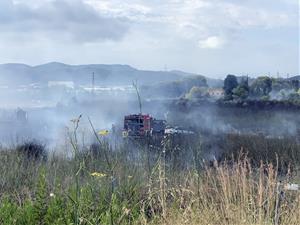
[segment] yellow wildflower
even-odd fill
[[[101,136],[107,136],[109,133],[109,131],[107,130],[101,130],[97,133]]]
[[[89,175],[96,177],[101,177],[99,178],[103,177],[106,177],[107,175],[103,173],[95,172],[94,172]]]

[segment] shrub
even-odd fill
[[[36,141],[28,141],[23,144],[19,145],[16,149],[18,153],[23,155],[29,159],[32,160],[46,160],[47,158],[47,152],[44,145],[43,145]]]

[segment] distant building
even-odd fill
[[[28,115],[27,112],[20,108],[19,107],[16,111],[16,118],[18,122],[26,123],[28,119]]]
[[[63,87],[67,88],[74,89],[74,82],[72,81],[48,81],[48,86],[49,88],[53,87],[51,88],[56,87]]]
[[[209,88],[207,91],[207,92],[210,97],[217,98],[222,98],[224,95],[224,89],[222,88]]]

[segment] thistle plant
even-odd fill
[[[70,142],[72,146],[74,157],[74,171],[73,169],[75,180],[75,199],[74,199],[69,195],[74,205],[74,221],[75,225],[78,225],[80,222],[79,208],[80,204],[80,184],[79,177],[84,164],[80,161],[79,152],[79,148],[77,136],[77,133],[79,126],[80,121],[82,117],[82,115],[79,116],[79,117],[72,120],[71,121],[73,124],[73,131],[71,136],[70,134]]]

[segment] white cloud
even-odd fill
[[[18,18],[18,21],[14,20],[12,26],[14,31],[18,33],[18,28],[26,24],[32,28],[39,26],[39,30],[43,27],[47,30],[53,29],[61,27],[64,33],[69,32],[70,35],[75,37],[83,33],[91,32],[91,39],[100,40],[102,36],[108,36],[101,39],[108,39],[111,33],[112,39],[117,39],[125,34],[129,24],[125,22],[144,24],[153,24],[153,27],[161,29],[162,33],[166,30],[176,36],[192,40],[196,43],[198,39],[203,39],[209,36],[227,36],[226,39],[230,40],[230,33],[249,28],[256,27],[263,29],[291,26],[297,25],[298,17],[298,13],[294,11],[290,11],[280,7],[275,8],[269,4],[259,4],[262,0],[254,0],[244,2],[233,0],[166,0],[164,1],[158,0],[50,0],[1,0],[0,6],[2,7],[0,18],[6,23],[5,27],[9,27],[9,23],[14,18]],[[75,27],[81,28],[90,27],[76,33]],[[288,4],[283,2],[290,2],[298,0],[280,0],[281,4]],[[273,0],[263,0],[264,3],[272,3]],[[140,31],[144,32],[142,27],[139,27]],[[18,27],[13,27],[17,24],[21,25]],[[83,36],[78,39],[85,39]],[[249,4],[249,2],[254,2],[254,4]],[[14,2],[19,4],[12,4]]]
[[[298,50],[298,32],[299,13],[297,0],[162,0],[0,0],[0,61],[23,61],[30,57],[32,62],[42,60],[61,61],[81,63],[85,60],[85,62],[128,63],[142,67],[146,65],[150,68],[159,68],[165,64],[175,67],[179,65],[183,68],[204,71],[202,67],[206,66],[208,72],[217,60],[225,67],[244,67],[249,65],[249,58],[253,58],[253,62],[258,61],[256,55],[261,53],[265,56],[258,63],[262,69],[264,64],[271,65],[277,65],[282,64],[284,68],[288,67],[280,57],[284,52],[291,57],[284,57],[298,67],[299,54],[293,53]],[[241,53],[247,51],[252,51],[245,62],[230,64],[232,60],[226,61],[229,57],[235,57]],[[221,49],[207,54],[201,49]],[[200,65],[195,58],[204,60],[206,65]],[[269,60],[277,55],[278,59]]]
[[[140,32],[150,33],[148,24],[154,30],[160,29],[162,35],[167,32],[177,38],[182,38],[197,44],[198,40],[205,41],[206,37],[222,36],[229,42],[235,38],[232,36],[240,32],[239,31],[251,28],[268,29],[293,26],[297,25],[298,14],[293,11],[286,10],[284,7],[273,7],[273,0],[263,0],[264,4],[260,4],[262,0],[255,0],[243,2],[234,0],[167,0],[163,1],[159,0],[84,0],[88,4],[95,8],[98,12],[114,18],[124,17],[133,23],[142,24],[148,28],[139,27]],[[213,39],[208,42],[223,42],[215,45],[222,46],[224,41],[217,41]],[[282,1],[294,1],[292,0],[280,0],[283,5]]]
[[[75,41],[80,43],[95,42],[106,40],[119,40],[127,33],[130,24],[126,18],[119,17],[117,18],[109,17],[97,11],[92,7],[86,4],[81,0],[45,0],[41,1],[33,0],[28,1],[20,0],[16,1],[10,0],[0,0],[0,30],[1,36],[0,38],[9,37],[8,39],[20,40],[27,37],[31,42],[34,38],[53,40]]]
[[[83,0],[83,2],[91,6],[96,9],[100,13],[113,17],[121,17],[133,20],[134,21],[147,19],[145,18],[150,14],[152,9],[150,7],[143,4],[134,3],[130,3],[125,1],[113,0]]]
[[[258,7],[255,8],[251,7],[246,7],[246,6],[229,3],[223,4],[220,3],[219,7],[224,9],[220,12],[224,17],[224,21],[228,21],[228,24],[221,23],[221,25],[231,27],[237,29],[243,29],[251,27],[274,28],[284,26],[290,26],[295,25],[294,20],[295,14],[288,14],[287,12],[279,10],[274,10],[266,9]]]
[[[211,36],[207,38],[202,40],[199,40],[199,46],[200,48],[209,49],[215,49],[220,48],[224,45],[225,41],[220,37],[215,36]]]

